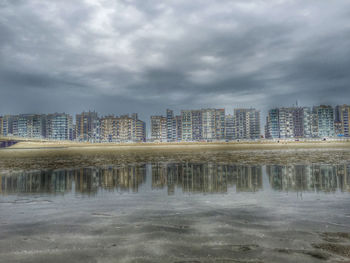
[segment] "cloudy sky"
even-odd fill
[[[140,0],[0,0],[0,113],[61,112],[75,113],[85,110],[94,109],[103,114],[112,113],[119,114],[137,112],[147,120],[149,115],[163,113],[168,106],[175,110],[208,107],[224,107],[230,113],[234,107],[256,107],[265,112],[268,108],[284,105],[293,105],[297,99],[300,105],[350,103],[350,0],[331,1],[327,0],[294,1],[282,0],[222,0],[218,1],[200,0],[170,0],[166,1]]]

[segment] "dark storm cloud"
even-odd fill
[[[331,1],[246,0],[238,1],[181,0],[167,1],[100,0],[50,1],[29,0],[25,1],[3,1],[0,5],[0,113],[67,111],[72,113],[92,109],[105,113],[121,114],[131,112],[139,112],[144,119],[151,114],[162,114],[167,106],[177,110],[182,108],[225,107],[229,112],[234,107],[256,107],[265,111],[270,107],[293,104],[297,100],[304,105],[323,103],[349,103],[350,93],[350,4],[347,0]]]

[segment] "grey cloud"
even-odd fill
[[[73,113],[92,108],[102,113],[115,113],[140,112],[145,119],[152,114],[161,114],[168,106],[178,111],[182,108],[224,107],[231,111],[233,107],[260,107],[264,113],[270,107],[293,104],[298,99],[303,106],[324,103],[349,103],[350,61],[349,14],[350,3],[344,0],[335,2],[323,1],[263,1],[259,0],[243,1],[157,1],[107,0],[51,1],[45,2],[32,0],[18,1],[0,1],[0,115],[4,113],[65,111]]]

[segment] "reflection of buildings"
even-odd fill
[[[285,191],[311,191],[334,192],[338,190],[345,191],[350,191],[350,165],[293,165],[285,166],[273,165],[269,165],[266,169],[270,184],[274,190]]]
[[[146,165],[125,165],[114,167],[69,169],[28,172],[11,175],[0,175],[0,194],[23,193],[62,193],[74,191],[78,193],[93,194],[101,190],[125,192],[137,192],[140,186],[146,182],[146,177],[149,176],[152,181],[152,189],[167,189],[168,194],[174,194],[175,189],[180,189],[184,192],[195,193],[225,193],[230,188],[235,188],[236,192],[255,192],[263,189],[263,178],[262,165],[243,165],[208,163],[157,163],[152,165],[148,175]],[[320,192],[350,191],[350,164],[343,165],[266,165],[266,174],[272,189],[278,191],[290,191],[303,192],[307,191]]]
[[[162,188],[167,187],[169,195],[170,194],[174,193],[175,188],[181,188],[183,192],[200,193],[220,193],[227,192],[228,188],[236,185],[237,191],[256,191],[262,188],[262,171],[261,166],[220,165],[211,163],[198,164],[188,163],[182,164],[156,164],[152,165],[152,188]]]
[[[33,172],[21,173],[17,175],[4,176],[0,175],[0,194],[21,193],[54,193],[65,192],[75,190],[75,192],[88,194],[95,193],[100,189],[108,190],[127,191],[137,192],[139,186],[145,182],[146,178],[145,164],[139,166],[129,166],[98,168],[88,168],[65,170],[51,170],[39,172]]]

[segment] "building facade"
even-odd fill
[[[62,113],[56,113],[52,114],[48,114],[46,118],[46,136],[48,139],[57,140],[72,140],[73,138],[73,123],[72,116],[68,114]]]
[[[75,133],[75,139],[79,140],[80,141],[95,141],[99,140],[99,120],[97,112],[93,112],[89,111],[90,112],[83,112],[79,114],[76,114]]]
[[[168,133],[167,118],[163,116],[151,116],[151,139],[152,141],[163,142],[167,142],[168,140]]]
[[[317,120],[318,121],[314,124],[317,125],[318,137],[322,138],[333,137],[335,136],[334,125],[334,110],[332,106],[324,105],[319,105],[321,106],[317,106],[313,107],[313,113],[315,116]]]
[[[226,115],[225,118],[225,139],[229,141],[236,139],[235,138],[235,127],[234,116],[232,115]]]
[[[349,137],[350,135],[349,126],[350,106],[350,105],[337,105],[335,109],[335,121],[334,119],[335,131],[336,135],[339,136]]]
[[[192,135],[193,137],[192,124],[192,111],[190,110],[182,110],[181,113],[182,133],[181,131],[182,139],[182,141],[191,141],[193,140]]]
[[[239,139],[259,139],[260,137],[260,111],[253,109],[234,109],[235,127],[236,138]]]

